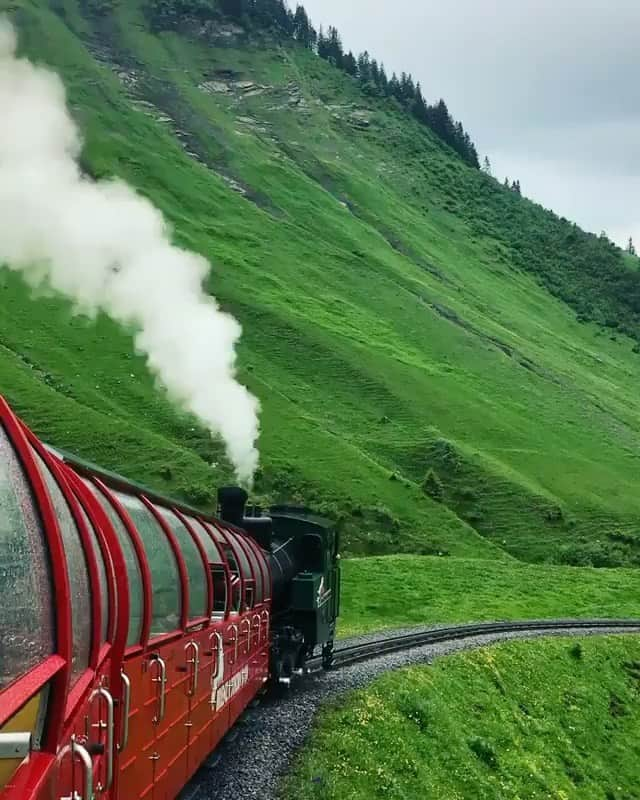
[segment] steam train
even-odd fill
[[[313,653],[321,650],[324,666],[330,666],[340,594],[339,537],[328,522],[304,510],[281,506],[264,514],[245,515],[247,494],[237,487],[219,490],[220,519],[171,501],[44,445],[14,414],[0,396],[0,800],[133,800],[173,800],[269,679],[287,683]]]

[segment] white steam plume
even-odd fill
[[[77,160],[82,147],[79,132],[67,109],[64,86],[57,75],[16,56],[16,35],[8,20],[0,16],[0,262],[22,273],[32,285],[46,283],[73,299],[80,312],[94,314],[101,309],[117,321],[136,330],[135,347],[147,356],[148,365],[174,401],[197,416],[212,433],[221,435],[240,481],[250,482],[257,466],[258,402],[235,378],[236,358],[235,347],[242,330],[234,318],[220,311],[216,301],[201,288],[210,268],[206,259],[171,245],[169,228],[160,212],[125,183],[117,180],[95,182],[82,175]]]

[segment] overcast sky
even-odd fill
[[[520,179],[525,194],[597,233],[603,230],[623,245],[631,234],[640,245],[640,0],[399,0],[302,0],[316,26],[336,24],[347,49],[368,50],[391,70],[413,72],[429,102],[444,96],[454,117],[463,120],[482,156],[489,155],[495,176]]]

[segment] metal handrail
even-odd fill
[[[121,679],[123,688],[122,701],[122,714],[121,739],[118,748],[119,752],[123,752],[127,746],[129,735],[129,721],[131,694],[131,681],[123,670],[121,670]]]
[[[78,796],[73,786],[71,787],[72,795],[77,800],[93,800],[93,766],[91,758],[88,751],[81,745],[77,743],[75,734],[71,736],[71,742],[58,753],[57,760],[58,767],[67,754],[71,754],[72,760],[77,756],[82,761],[84,776],[84,787],[82,796]]]
[[[246,653],[248,654],[250,650],[251,642],[251,622],[248,618],[243,618],[240,623],[240,635],[243,631],[243,626],[245,625],[247,626],[246,649]]]
[[[107,707],[106,740],[107,771],[105,791],[109,791],[112,785],[113,781],[114,751],[114,702],[111,694],[105,687],[99,687],[93,691],[89,699],[90,706],[96,698],[102,698],[105,702]],[[97,725],[98,729],[102,729],[102,720],[100,719]]]
[[[223,655],[223,640],[221,634],[216,631],[209,636],[209,642],[211,643],[214,638],[216,641],[216,645],[213,651],[213,657],[215,660],[215,671],[212,675],[212,681],[214,681],[220,677],[221,666],[223,668],[224,661],[221,657],[221,652]]]
[[[269,636],[269,630],[270,618],[269,611],[266,609],[261,612],[261,619],[265,626],[265,640],[269,641],[268,640]]]
[[[257,631],[257,643],[259,647],[261,640],[261,620],[260,615],[257,613],[252,616],[252,623],[254,627]],[[257,625],[255,624],[257,620]]]
[[[234,638],[228,643],[235,644],[234,653],[234,661],[231,663],[235,664],[237,662],[238,654],[238,641],[239,637],[238,630],[238,626],[234,623],[227,627],[227,632],[234,630],[235,632]]]
[[[158,700],[158,707],[157,712],[153,719],[153,723],[157,725],[164,719],[166,707],[166,662],[157,654],[152,657],[151,666],[152,668],[154,664],[158,664],[159,672],[157,679],[152,677],[152,682],[160,684],[160,688]]]
[[[191,641],[186,644],[184,649],[186,654],[192,649],[193,651],[193,658],[187,658],[187,664],[192,665],[192,677],[190,689],[188,690],[188,694],[191,698],[196,694],[198,683],[198,673],[200,660],[199,653],[199,646],[195,641]]]

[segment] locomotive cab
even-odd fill
[[[340,598],[339,535],[330,521],[315,514],[307,509],[281,505],[271,507],[268,516],[261,513],[250,516],[245,514],[247,495],[244,490],[231,487],[222,489],[218,493],[221,517],[246,531],[265,552],[270,562],[272,578],[272,645],[271,672],[274,679],[286,684],[294,673],[302,671],[308,659],[321,649],[323,665],[327,669],[331,666]]]

